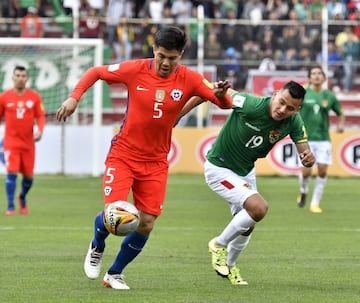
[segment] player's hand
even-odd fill
[[[227,91],[231,86],[231,85],[228,80],[224,80],[226,81],[222,81],[216,82],[214,84],[214,93],[216,97],[221,98],[222,98],[226,95]]]
[[[343,133],[344,131],[344,127],[342,126],[337,126],[336,131],[338,133]]]
[[[308,149],[305,150],[299,154],[301,162],[302,162],[303,166],[308,167],[312,167],[314,165],[315,161],[315,157],[312,152]]]
[[[77,107],[78,103],[77,100],[71,97],[70,97],[62,103],[61,107],[57,110],[56,114],[56,118],[59,122],[64,121],[66,121],[66,118],[73,114],[73,113]]]
[[[41,140],[42,136],[42,132],[36,132],[34,135],[34,141],[37,142]]]

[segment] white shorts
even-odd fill
[[[234,215],[240,211],[243,207],[243,203],[245,202],[247,198],[257,193],[255,169],[254,167],[249,174],[243,177],[238,175],[231,170],[226,168],[220,167],[214,165],[207,160],[204,164],[204,173],[206,182],[211,189],[224,199],[228,201],[232,215]]]
[[[331,142],[327,141],[309,141],[308,143],[312,152],[314,155],[316,160],[316,164],[324,164],[331,165],[332,163],[332,146]]]

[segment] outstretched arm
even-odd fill
[[[104,72],[109,68],[106,66],[99,66],[93,67],[88,69],[83,75],[78,82],[72,92],[69,98],[64,101],[59,109],[57,110],[56,117],[58,121],[66,121],[66,118],[73,114],[77,106],[77,104],[80,100],[83,94],[98,80],[104,78]]]

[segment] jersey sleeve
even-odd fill
[[[332,100],[332,110],[338,115],[342,114],[343,112],[342,107],[339,101],[336,96],[332,93],[330,91],[330,95]]]
[[[292,127],[292,129],[290,133],[290,136],[292,140],[295,144],[307,143],[308,142],[308,138],[306,128],[302,119],[299,113],[298,113],[293,116]]]
[[[70,96],[74,98],[79,101],[83,94],[98,80],[102,80],[106,81],[109,85],[113,83],[126,83],[127,79],[131,79],[133,74],[137,72],[136,65],[131,61],[126,61],[126,62],[110,65],[99,66],[93,67],[87,70],[78,82],[72,92]]]
[[[213,93],[214,85],[201,75],[193,71],[189,70],[188,69],[189,78],[189,82],[192,86],[194,90],[194,95],[200,96],[200,97],[213,103],[219,107],[223,109],[230,109],[232,105],[232,100],[229,94],[225,94],[224,98],[219,98]]]

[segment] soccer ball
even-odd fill
[[[116,201],[109,205],[104,213],[104,224],[107,230],[111,233],[117,236],[125,236],[131,233],[135,230],[138,225],[139,221],[139,212],[137,208],[131,203],[124,201]]]

